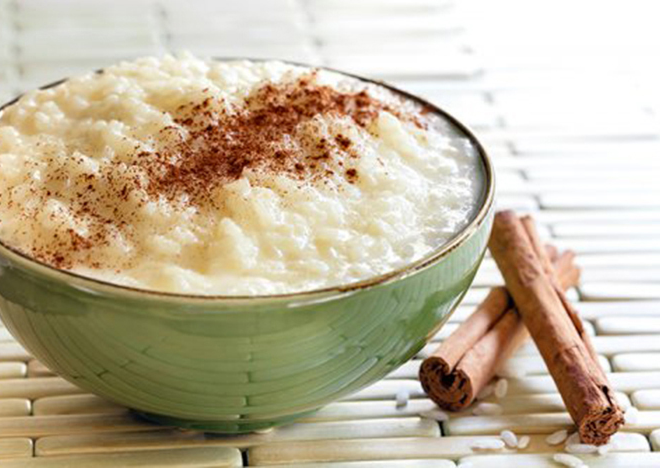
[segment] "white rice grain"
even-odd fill
[[[502,414],[502,408],[499,404],[482,402],[482,403],[477,404],[473,410],[473,414],[478,416],[485,415],[493,416]]]
[[[573,468],[579,468],[585,466],[581,459],[575,456],[563,453],[558,453],[553,456],[554,461],[568,467]]]
[[[402,388],[397,392],[396,397],[396,407],[399,408],[403,408],[407,406],[410,398],[410,393],[408,389],[404,388]]]
[[[256,429],[254,432],[258,434],[267,434],[273,431],[274,431],[274,429],[273,427],[269,427],[269,428],[260,429]]]
[[[637,423],[638,419],[639,411],[636,407],[632,406],[624,413],[625,425],[633,425]]]
[[[566,446],[565,449],[566,452],[574,454],[589,454],[598,452],[598,447],[594,445],[588,444],[578,443],[580,444],[571,444]]]
[[[488,438],[490,439],[483,439],[475,440],[471,445],[472,450],[486,451],[495,451],[503,449],[505,446],[505,442],[499,439],[494,439]]]
[[[506,445],[507,447],[512,448],[517,448],[518,444],[518,438],[515,433],[509,430],[505,430],[500,433],[500,436],[503,441]]]
[[[551,434],[545,439],[546,443],[547,443],[552,446],[558,445],[565,441],[567,439],[568,435],[568,434],[567,430],[560,430]]]
[[[529,436],[526,435],[521,437],[520,436],[517,447],[519,450],[523,450],[527,448],[529,446],[531,439]]]
[[[569,435],[565,442],[565,445],[571,445],[578,444],[582,443],[580,438],[579,433],[576,432]]]
[[[500,378],[495,385],[494,390],[495,397],[499,399],[505,397],[508,391],[508,380],[504,378]]]

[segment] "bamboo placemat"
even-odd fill
[[[622,43],[597,27],[585,44],[574,42],[581,30],[565,18],[575,14],[575,3],[470,0],[460,3],[449,0],[251,0],[228,2],[178,0],[85,2],[81,0],[0,0],[0,99],[5,100],[24,89],[126,58],[188,48],[199,55],[277,57],[332,66],[392,81],[443,106],[471,125],[487,146],[497,166],[499,205],[535,214],[544,234],[559,246],[575,249],[584,272],[581,287],[571,292],[622,405],[637,407],[637,420],[627,424],[609,454],[581,456],[590,467],[660,466],[660,389],[660,166],[656,92],[647,86],[645,60],[652,61],[658,46],[634,47],[638,28],[629,28]],[[475,467],[558,466],[551,457],[564,446],[551,446],[544,440],[550,432],[573,427],[534,344],[525,345],[506,367],[508,394],[497,401],[504,411],[499,415],[456,414],[444,423],[420,416],[434,407],[421,390],[416,374],[421,358],[466,317],[491,286],[502,282],[492,260],[487,258],[468,296],[447,325],[421,354],[386,379],[295,424],[266,433],[224,437],[157,427],[135,418],[126,409],[79,390],[38,363],[14,341],[5,328],[0,328],[0,459],[5,467],[205,466],[368,467],[451,467],[461,464]],[[480,441],[496,438],[503,429],[532,436],[526,449],[486,452],[473,448]],[[600,19],[626,15],[624,3],[600,8]],[[396,396],[408,393],[410,401],[397,407]]]

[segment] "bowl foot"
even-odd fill
[[[147,420],[154,423],[166,426],[172,426],[184,429],[194,430],[222,434],[236,434],[265,431],[281,425],[290,423],[297,419],[314,413],[316,410],[309,411],[283,417],[264,420],[241,418],[229,420],[198,420],[179,418],[133,410],[134,414]]]

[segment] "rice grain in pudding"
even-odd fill
[[[212,62],[188,56],[149,58],[119,64],[66,82],[51,88],[28,93],[0,113],[0,240],[51,266],[119,284],[168,292],[221,295],[253,295],[289,293],[347,284],[388,272],[415,261],[449,240],[475,216],[482,192],[482,171],[476,149],[447,122],[382,87],[332,72],[271,61]]]

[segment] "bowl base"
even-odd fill
[[[222,420],[218,421],[210,420],[196,420],[179,418],[133,410],[134,414],[151,422],[166,426],[172,426],[184,429],[201,431],[222,434],[237,434],[266,431],[277,426],[284,425],[292,422],[297,419],[313,414],[317,410],[313,410],[270,420],[258,420],[244,419]]]

